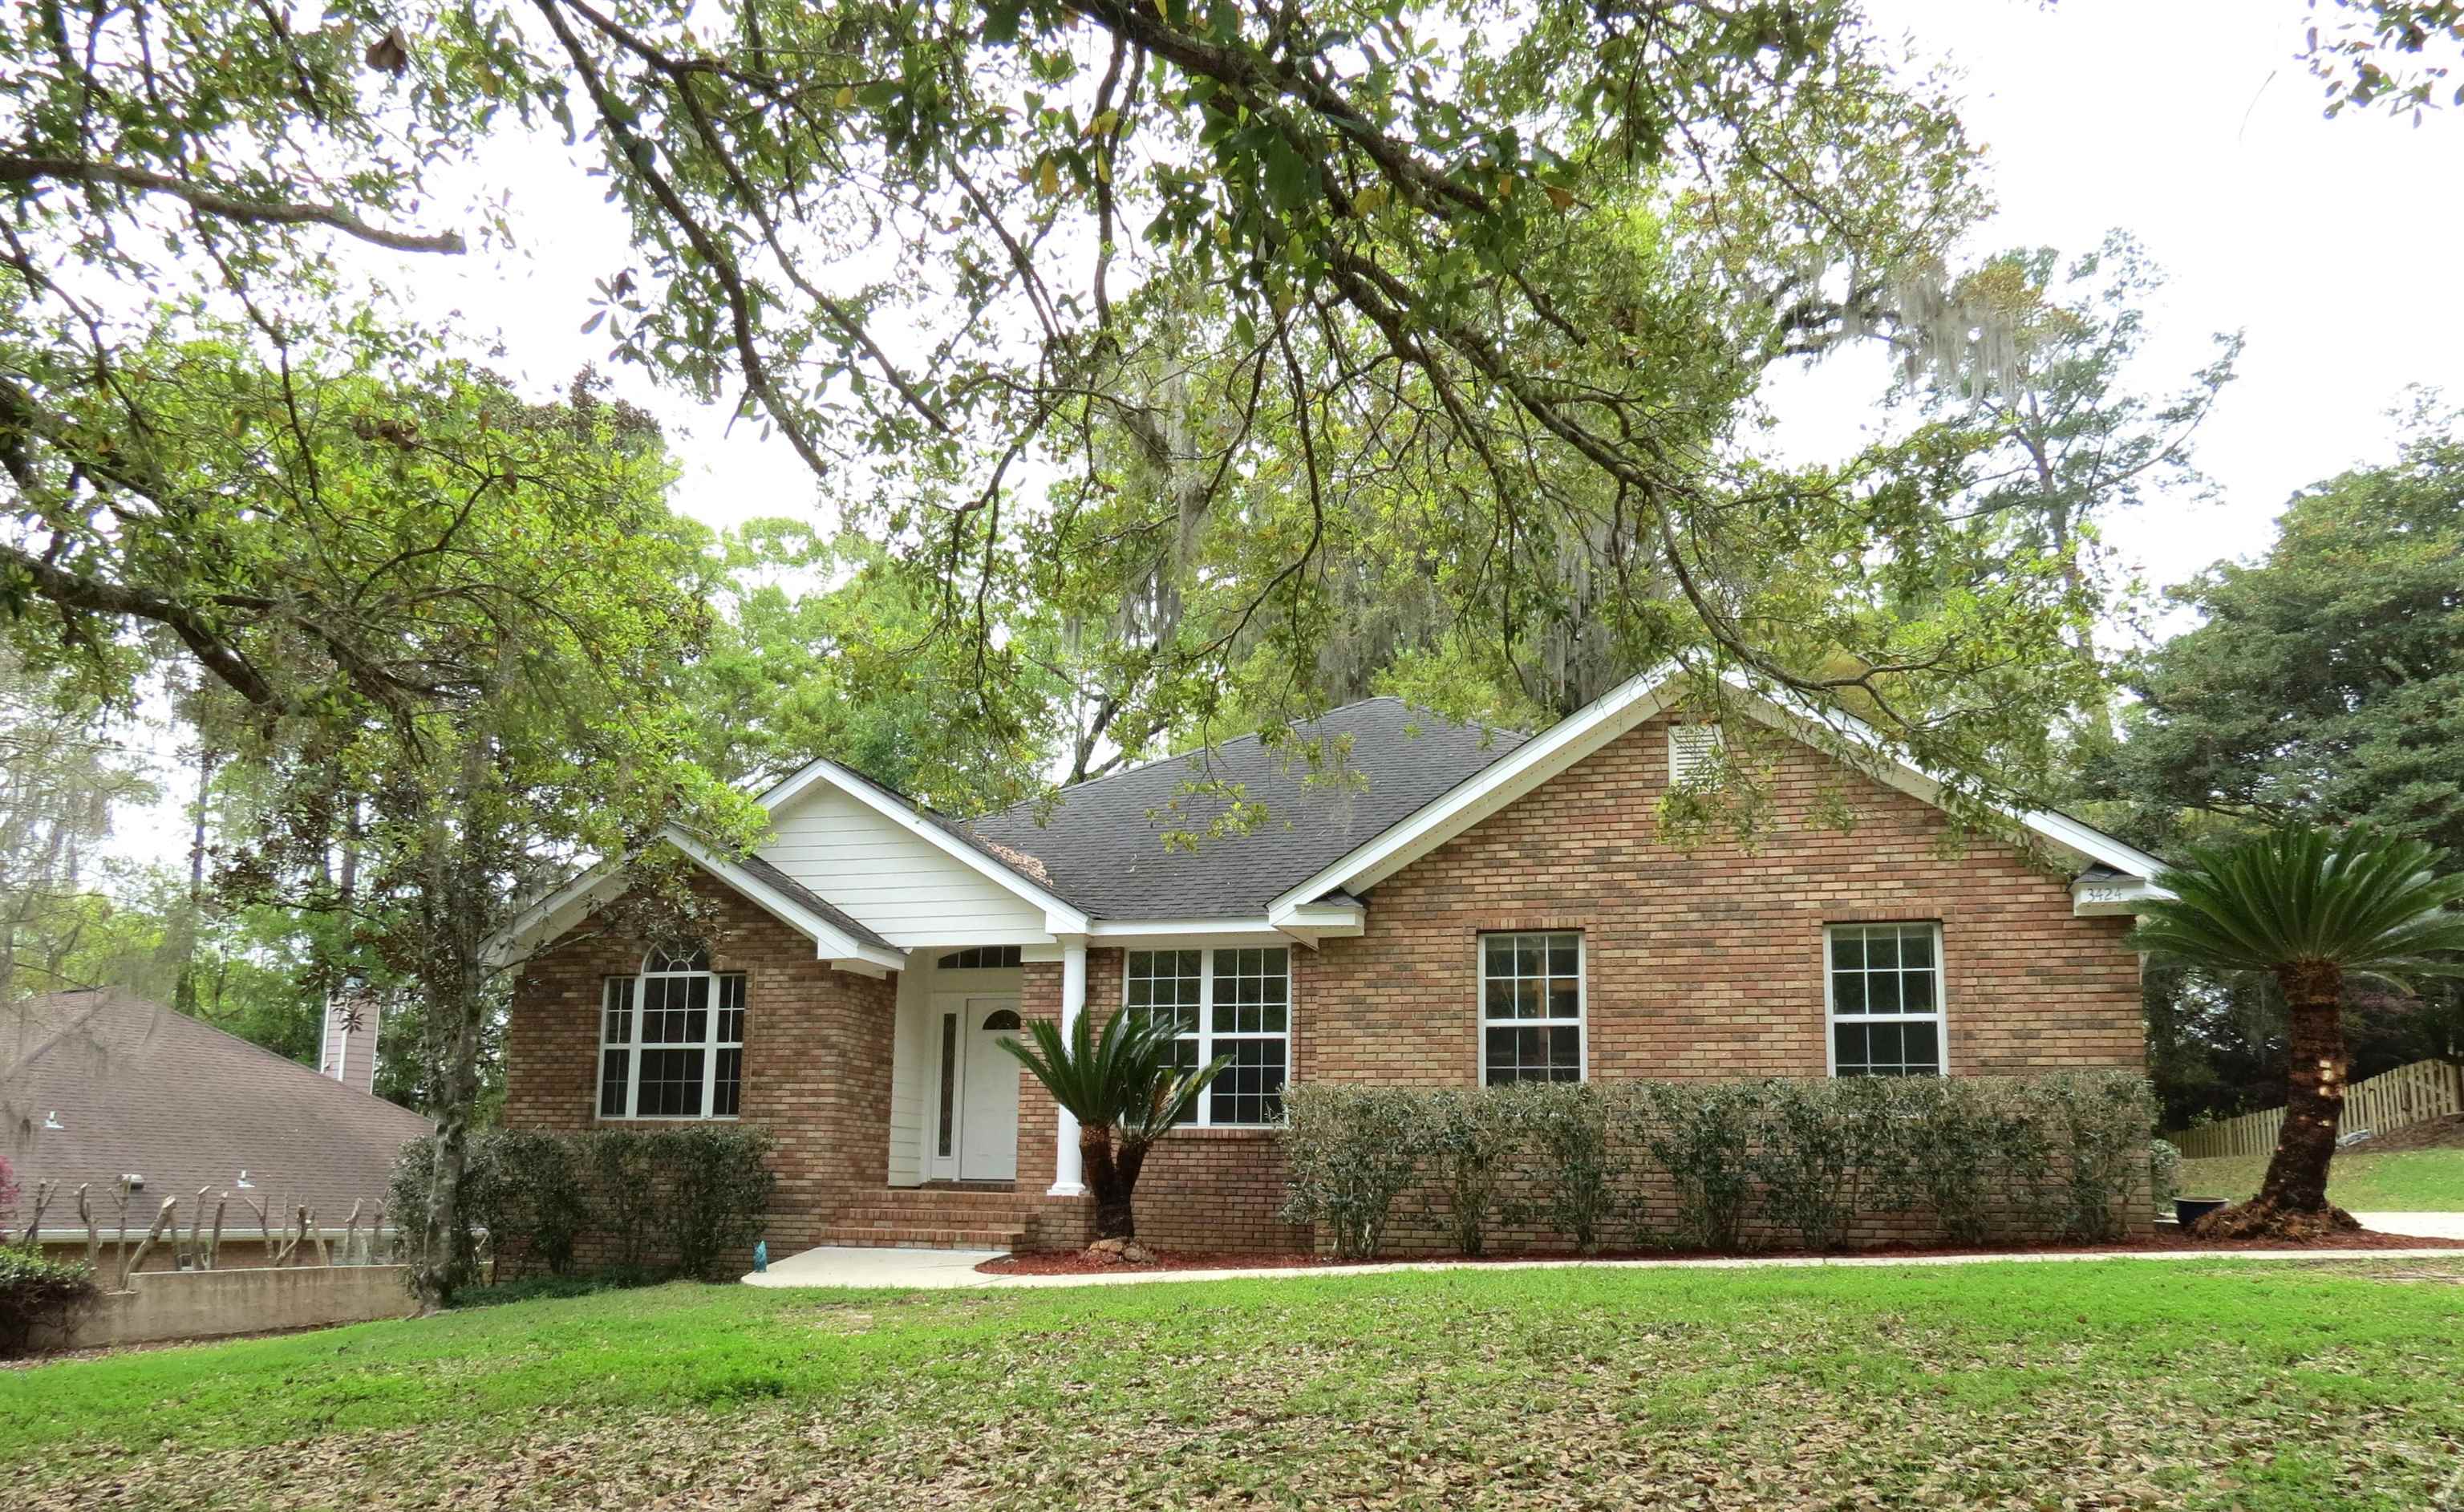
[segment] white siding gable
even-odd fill
[[[976,944],[1038,942],[1048,937],[1044,910],[914,833],[904,828],[827,783],[819,781],[773,812],[774,838],[759,854],[815,892],[901,948],[928,946],[949,949]]]

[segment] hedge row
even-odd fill
[[[2145,1080],[2130,1074],[2078,1072],[2035,1078],[1784,1079],[1718,1083],[1528,1084],[1489,1088],[1410,1089],[1334,1084],[1296,1085],[1286,1089],[1287,1221],[1315,1223],[1340,1258],[1374,1259],[1399,1205],[1434,1216],[1463,1254],[1480,1255],[1494,1228],[1541,1220],[1589,1254],[1623,1235],[1639,1248],[1745,1249],[1759,1224],[1818,1251],[1841,1248],[1860,1216],[1904,1212],[1963,1245],[2038,1238],[2108,1241],[2126,1230],[2126,1203],[2152,1186],[2150,1132],[2155,1107]]]
[[[81,1309],[101,1295],[92,1269],[81,1262],[48,1257],[31,1240],[23,1244],[0,1243],[0,1357],[11,1357],[25,1351],[36,1326],[64,1326]]]
[[[759,1129],[691,1127],[573,1133],[522,1129],[493,1130],[472,1135],[455,1253],[473,1257],[484,1234],[501,1278],[524,1265],[560,1276],[570,1272],[585,1238],[600,1239],[601,1260],[627,1271],[668,1271],[696,1278],[711,1278],[760,1236],[777,1183],[767,1162],[774,1141]],[[407,1239],[424,1251],[435,1237],[423,1232],[434,1143],[422,1138],[403,1146],[393,1173],[391,1205]]]

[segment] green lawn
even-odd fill
[[[2326,1263],[2122,1262],[1734,1271],[1500,1271],[989,1293],[840,1294],[682,1286],[481,1308],[443,1318],[0,1370],[0,1501],[14,1506],[640,1506],[653,1501],[738,1506],[1836,1506],[2421,1507],[2464,1489],[2464,1262],[2358,1260]]]
[[[2330,1199],[2348,1210],[2404,1212],[2464,1211],[2464,1149],[2449,1148],[2372,1152],[2365,1146],[2338,1153],[2331,1166]],[[2181,1192],[2186,1195],[2221,1196],[2237,1200],[2255,1194],[2269,1157],[2260,1155],[2184,1161]]]

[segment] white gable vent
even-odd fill
[[[1670,778],[1672,785],[1687,785],[1700,779],[1707,769],[1713,766],[1723,748],[1723,734],[1718,724],[1705,722],[1672,723],[1668,727]]]

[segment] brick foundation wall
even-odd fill
[[[851,1197],[886,1187],[896,976],[874,978],[835,971],[815,958],[812,942],[730,891],[703,883],[717,910],[710,945],[714,971],[745,973],[747,1007],[739,1121],[766,1128],[779,1142],[774,1166],[780,1179],[766,1236],[773,1256],[809,1247]],[[505,1041],[508,1126],[576,1130],[599,1127],[653,1128],[670,1121],[600,1120],[597,1114],[599,1027],[603,977],[636,974],[648,943],[582,934],[545,952],[527,966],[513,996]]]

